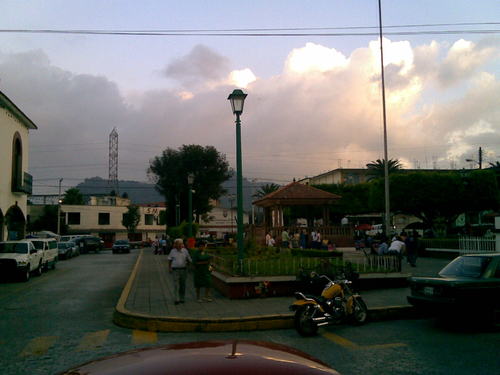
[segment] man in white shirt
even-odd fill
[[[390,247],[389,245],[388,254],[391,255],[397,255],[401,256],[403,253],[405,249],[405,243],[400,239],[402,238],[398,236],[394,241],[392,241]]]
[[[185,290],[187,274],[187,266],[193,262],[188,251],[185,247],[182,239],[179,238],[174,241],[173,247],[168,256],[169,271],[173,276],[175,295],[177,299],[174,304],[184,303],[185,297]]]

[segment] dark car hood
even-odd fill
[[[309,375],[330,374],[339,374],[327,365],[312,357],[298,350],[282,345],[266,342],[258,342],[239,340],[229,341],[211,341],[176,344],[153,348],[140,349],[118,354],[93,361],[77,367],[60,374],[73,375],[112,375],[134,375],[139,374],[143,375],[210,374],[224,375],[231,374],[245,375],[268,374],[278,375],[285,374],[289,375],[300,374]]]

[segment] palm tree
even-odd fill
[[[369,175],[373,178],[379,178],[384,177],[385,164],[385,160],[378,159],[365,165],[369,171]],[[401,162],[397,159],[388,159],[388,167],[389,173],[392,173],[401,170],[402,168]]]
[[[270,183],[263,185],[251,196],[254,198],[260,199],[266,195],[271,193],[279,189],[280,185],[273,183]]]

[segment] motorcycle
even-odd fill
[[[301,292],[295,292],[296,301],[290,306],[290,310],[295,311],[294,322],[295,327],[298,333],[303,336],[312,336],[316,335],[319,327],[322,326],[338,324],[345,321],[350,321],[358,326],[366,322],[368,314],[368,310],[366,305],[361,296],[353,291],[351,287],[352,282],[344,278],[333,281],[325,275],[318,276],[313,272],[311,277],[326,279],[327,282],[322,292],[320,297],[305,294]]]

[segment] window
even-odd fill
[[[98,220],[98,224],[101,225],[109,225],[110,223],[110,213],[99,213]]]
[[[145,220],[144,218],[145,224],[146,225],[153,225],[154,223],[154,215],[152,214],[145,214]]]
[[[22,162],[22,145],[21,138],[18,132],[16,132],[13,139],[12,156],[12,173],[11,177],[12,185],[12,191],[17,192],[21,191],[23,183]]]
[[[78,212],[68,212],[67,215],[67,224],[70,225],[80,225],[80,213]]]

